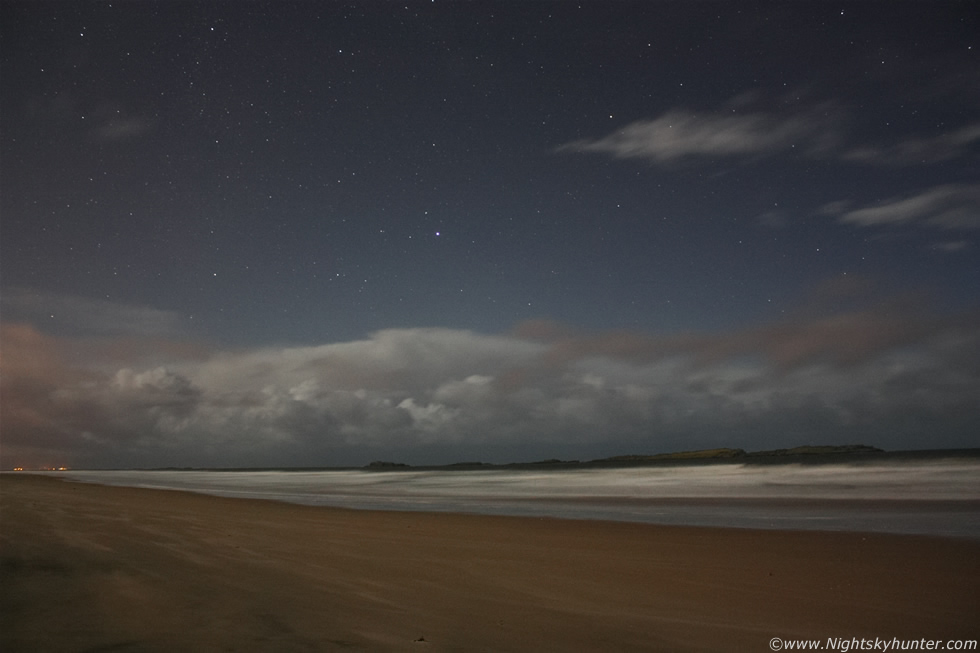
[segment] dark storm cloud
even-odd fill
[[[167,365],[106,367],[104,355],[88,362],[68,355],[76,341],[49,337],[26,325],[8,325],[4,331],[2,412],[5,460],[36,458],[45,451],[78,461],[97,460],[102,451],[150,466],[156,460],[221,460],[221,452],[257,464],[271,456],[298,464],[356,447],[382,452],[427,445],[468,447],[545,445],[553,449],[609,442],[645,451],[726,444],[737,434],[740,446],[772,446],[814,439],[860,438],[885,447],[908,446],[912,427],[942,433],[938,446],[963,444],[966,431],[976,425],[973,407],[980,382],[976,353],[980,338],[980,317],[972,314],[948,317],[924,313],[922,305],[894,301],[886,305],[780,322],[728,333],[659,335],[620,331],[583,333],[542,321],[519,326],[512,334],[490,335],[451,329],[390,329],[362,340],[317,346],[217,352],[195,358],[172,356]]]

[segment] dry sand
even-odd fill
[[[37,476],[4,474],[0,482],[2,553],[0,651],[325,651],[346,649],[436,651],[768,651],[770,638],[978,638],[980,541],[908,536],[669,527],[627,523],[398,512],[349,511],[167,491],[86,485]]]

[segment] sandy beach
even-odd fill
[[[976,639],[980,633],[980,541],[912,536],[670,527],[626,523],[405,512],[358,511],[199,495],[182,492],[88,485],[33,475],[4,474],[0,482],[0,609],[0,650],[13,651],[328,651],[332,650],[531,651],[768,651],[771,638]]]

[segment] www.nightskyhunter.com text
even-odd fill
[[[934,640],[930,639],[902,640],[895,638],[888,639],[876,638],[828,638],[824,640],[788,640],[780,638],[771,638],[770,649],[774,651],[813,650],[848,652],[848,651],[905,651],[912,650],[935,651],[972,651],[978,648],[977,640]]]

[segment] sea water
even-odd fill
[[[229,497],[251,498],[358,509],[434,511],[581,519],[597,519],[681,525],[776,529],[802,529],[883,532],[980,538],[980,459],[969,459],[820,464],[765,464],[737,463],[609,468],[452,470],[198,471],[58,471],[58,477],[93,483],[191,491]]]

